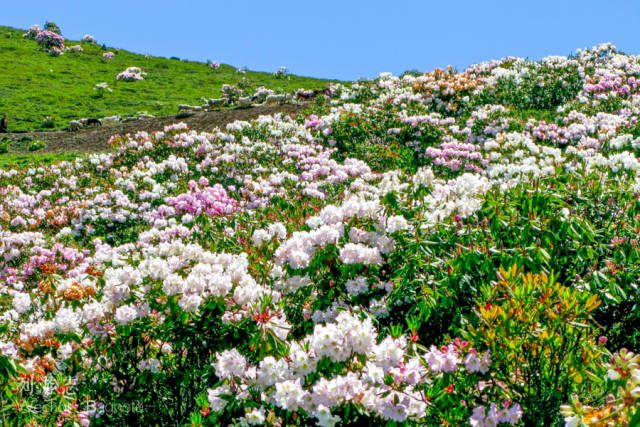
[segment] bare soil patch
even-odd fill
[[[217,127],[223,129],[226,124],[239,120],[248,121],[256,118],[261,115],[271,115],[276,113],[293,114],[297,113],[306,107],[305,105],[278,105],[274,106],[260,106],[244,109],[234,109],[203,112],[195,112],[192,116],[183,118],[176,118],[176,116],[163,117],[134,121],[126,123],[108,124],[99,127],[85,128],[75,131],[53,131],[10,133],[1,135],[17,140],[25,136],[46,142],[47,146],[37,151],[39,153],[85,152],[101,152],[109,150],[108,139],[115,134],[133,134],[140,131],[150,132],[160,130],[173,123],[184,122],[192,129],[199,131],[211,131]],[[17,154],[24,154],[29,152],[20,150],[13,153]]]

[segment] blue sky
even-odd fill
[[[352,80],[361,77],[373,77],[387,70],[397,74],[409,69],[429,70],[451,64],[461,69],[472,63],[509,56],[537,59],[552,54],[566,55],[579,48],[609,41],[626,53],[640,53],[640,0],[554,0],[435,1],[425,0],[364,1],[354,0],[297,1],[233,0],[148,0],[20,1],[0,0],[0,25],[25,28],[51,19],[60,26],[65,37],[78,40],[86,33],[92,34],[99,42],[140,53],[205,61],[209,59],[253,70],[274,71],[284,65],[294,74]]]

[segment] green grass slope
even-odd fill
[[[118,114],[125,116],[143,111],[158,116],[175,114],[179,103],[200,105],[200,97],[220,97],[222,84],[239,84],[244,78],[250,92],[255,87],[264,86],[274,90],[290,91],[300,88],[322,88],[330,81],[289,75],[283,78],[277,78],[271,73],[247,71],[245,75],[237,73],[235,67],[224,65],[214,72],[206,63],[156,57],[150,57],[112,48],[107,49],[116,53],[113,59],[104,59],[101,45],[67,41],[66,46],[80,44],[85,52],[67,52],[59,57],[52,57],[39,47],[35,41],[23,38],[24,30],[0,26],[0,114],[8,114],[10,131],[43,129],[43,120],[49,116],[55,119],[54,128],[65,128],[70,120],[83,117],[103,117]],[[139,67],[148,74],[143,81],[129,82],[116,81],[117,74],[131,66]],[[94,88],[96,83],[107,82],[112,91],[101,97]]]

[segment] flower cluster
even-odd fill
[[[57,49],[62,50],[66,47],[64,45],[65,39],[60,35],[51,31],[44,30],[39,32],[35,37],[36,42],[47,49]]]
[[[101,82],[103,83],[99,83],[94,86],[94,90],[96,90],[101,93],[106,91],[107,92],[112,92],[112,89],[109,87],[107,82]]]
[[[147,73],[143,72],[139,67],[128,67],[127,69],[117,75],[116,79],[120,81],[138,81],[143,80]],[[106,57],[105,58],[109,59],[113,56]],[[111,52],[106,52],[103,56],[107,54]]]
[[[230,214],[234,212],[237,203],[234,199],[229,198],[224,188],[219,184],[212,186],[206,186],[208,183],[206,178],[200,180],[200,187],[193,181],[189,182],[190,191],[167,199],[167,204],[174,207],[176,214],[187,214],[193,216],[197,216],[203,213],[210,215]]]
[[[79,45],[72,45],[74,46],[69,46],[65,47],[65,51],[82,52],[85,50]]]
[[[640,412],[638,402],[640,398],[640,356],[623,349],[611,356],[611,361],[602,365],[606,370],[608,379],[614,383],[612,392],[608,394],[604,405],[596,408],[582,403],[577,395],[573,395],[571,405],[561,405],[560,411],[565,420],[566,426],[597,425],[604,423],[611,425],[630,425]]]
[[[36,36],[42,31],[41,27],[39,25],[35,24],[28,29],[26,33],[23,34],[23,37],[35,40]]]

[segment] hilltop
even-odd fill
[[[213,70],[206,63],[138,54],[110,47],[104,49],[99,39],[96,44],[66,40],[65,46],[81,45],[83,52],[70,51],[61,56],[54,57],[45,52],[34,40],[23,38],[24,30],[0,25],[0,113],[8,114],[11,131],[29,131],[66,128],[70,120],[86,117],[100,118],[113,115],[129,116],[142,112],[157,116],[176,115],[178,103],[201,104],[200,97],[216,98],[222,95],[222,84],[232,84],[245,87],[249,90],[263,86],[277,91],[290,92],[300,88],[314,89],[323,87],[330,81],[292,75],[276,76],[272,73],[247,71],[241,75],[234,66],[221,64],[219,69]],[[144,80],[132,82],[117,81],[116,76],[129,67],[139,67],[147,73]],[[105,81],[112,91],[100,95],[94,86]],[[102,56],[106,52],[114,52],[113,59],[107,59]],[[45,123],[47,117],[54,119]]]

